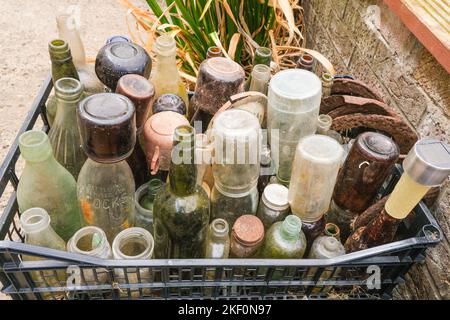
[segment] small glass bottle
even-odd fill
[[[261,220],[264,225],[266,231],[276,222],[284,220],[289,213],[288,194],[288,188],[282,185],[278,184],[269,184],[264,190],[262,194],[258,209],[257,215]]]
[[[340,229],[336,224],[332,223],[326,223],[325,226],[324,231],[324,235],[329,236],[336,238],[339,242],[341,241],[340,234]]]
[[[135,184],[131,170],[126,160],[133,150],[136,140],[136,133],[135,110],[131,101],[124,96],[112,93],[93,94],[79,104],[77,111],[77,119],[80,130],[83,148],[88,158],[79,175],[77,187],[78,197],[82,210],[84,219],[87,224],[97,226],[104,230],[110,242],[121,231],[133,225]]]
[[[223,55],[222,50],[218,47],[216,46],[212,46],[208,48],[206,55],[206,59],[217,57],[223,57]]]
[[[264,227],[260,219],[253,215],[243,215],[237,219],[233,226],[231,234],[230,251],[230,258],[254,258],[258,255],[264,239]]]
[[[227,222],[223,219],[218,218],[212,221],[209,227],[206,240],[206,245],[205,258],[227,259],[229,257],[230,243],[229,230],[229,226]]]
[[[270,67],[270,63],[272,59],[272,51],[270,48],[264,47],[258,47],[255,51],[255,53],[253,61],[253,66],[255,66],[259,64],[262,64],[267,66]]]
[[[145,77],[135,74],[127,74],[120,78],[117,84],[116,93],[124,95],[131,100],[135,108],[136,114],[136,136],[137,140],[135,146],[131,155],[127,158],[127,162],[132,170],[136,188],[138,188],[150,179],[150,174],[148,168],[146,156],[141,143],[143,139],[143,131],[144,125],[150,113],[151,107],[155,94],[154,86]]]
[[[302,222],[297,216],[289,215],[282,221],[277,222],[270,227],[266,234],[264,244],[261,251],[261,258],[272,259],[301,259],[305,253],[306,247],[306,238],[302,231]]]
[[[194,160],[195,134],[193,127],[185,125],[176,128],[173,139],[173,145],[169,177],[169,182],[157,195],[154,202],[154,211],[155,257],[161,259],[192,259],[204,257],[206,235],[210,217],[210,205],[208,196],[203,188],[196,183],[197,168]]]
[[[331,130],[332,120],[331,116],[324,114],[320,114],[318,118],[317,125],[317,129],[316,134],[326,135],[334,139],[340,143],[341,145],[343,142],[342,137],[337,131]]]
[[[156,60],[157,62],[155,70],[151,76],[151,80],[155,87],[156,91],[156,98],[158,98],[164,94],[175,94],[182,98],[186,106],[188,106],[189,102],[186,88],[179,75],[176,58],[176,41],[170,34],[165,34],[158,37],[154,43],[153,50],[156,55]]]
[[[182,115],[186,115],[187,109],[185,102],[178,95],[174,94],[161,94],[156,100],[153,104],[152,109],[153,114],[154,114],[165,111],[170,111],[178,113]]]
[[[158,179],[153,179],[138,188],[135,194],[135,206],[136,210],[135,215],[135,226],[144,228],[153,234],[153,208],[154,200],[156,195],[160,190],[163,186],[163,182]]]
[[[298,68],[303,69],[308,71],[313,72],[314,66],[314,57],[306,52],[302,54],[302,55],[298,60]]]
[[[333,80],[334,80],[333,76],[329,73],[328,72],[324,72],[323,74],[322,72],[321,82],[322,80],[322,99],[323,99],[331,95],[331,91],[333,84]]]
[[[20,217],[21,228],[25,234],[25,243],[31,245],[53,249],[57,250],[66,251],[66,243],[53,229],[50,224],[51,223],[50,218],[46,210],[37,207],[35,208],[31,208],[23,212]],[[66,277],[65,270],[60,269],[55,272],[53,271],[35,271],[31,272],[32,279],[38,285],[56,287],[66,286]],[[33,261],[46,260],[43,258],[26,255],[22,255],[22,261]],[[50,294],[43,293],[42,295],[44,299],[50,299],[54,298],[58,299],[62,298],[65,294]],[[41,275],[45,276],[44,280]]]
[[[52,147],[56,160],[68,170],[73,175],[76,181],[83,165],[86,160],[86,156],[81,146],[81,141],[78,127],[76,121],[76,108],[83,96],[83,87],[79,80],[71,78],[61,78],[55,82],[56,101],[57,109],[54,122],[48,134],[50,143]]]
[[[260,92],[266,95],[267,95],[268,87],[269,82],[271,77],[271,73],[270,69],[267,65],[259,64],[254,66],[251,75],[251,81],[249,89],[249,91],[255,91]]]
[[[17,192],[17,200],[20,212],[36,207],[45,209],[51,217],[51,224],[56,233],[66,242],[76,231],[82,227],[80,208],[77,199],[76,182],[73,176],[61,165],[54,158],[52,149],[47,135],[42,131],[33,131],[24,132],[19,138],[19,146],[22,156],[26,161],[25,167],[19,181]]]
[[[60,39],[56,39],[51,41],[48,46],[51,62],[51,69],[53,85],[58,80],[65,77],[72,78],[79,80],[78,72],[74,65],[70,49],[67,42]],[[48,100],[46,107],[48,108],[46,113],[50,126],[52,125],[56,114],[56,97],[53,95],[51,95]]]
[[[67,251],[73,253],[82,254],[103,259],[112,259],[112,252],[111,247],[103,230],[97,227],[91,226],[87,226],[77,231],[67,244]],[[107,270],[103,268],[96,268],[95,271],[87,269],[83,271],[84,280],[87,284],[104,283],[108,281],[109,275]]]
[[[263,143],[261,147],[260,166],[260,175],[258,179],[258,194],[262,194],[267,185],[270,183],[270,179],[276,174],[276,169],[272,160],[271,155],[271,151],[267,144]]]

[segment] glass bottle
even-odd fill
[[[138,188],[135,194],[135,226],[144,228],[153,234],[153,208],[154,200],[156,195],[160,190],[163,186],[163,182],[158,179],[153,179]]]
[[[186,106],[189,106],[189,101],[186,88],[179,75],[176,58],[176,42],[174,38],[168,34],[165,34],[158,37],[154,43],[153,50],[156,55],[156,60],[157,62],[155,70],[151,77],[151,82],[154,84],[156,92],[156,98],[158,98],[164,94],[175,94],[182,98]]]
[[[254,258],[258,255],[264,239],[264,227],[260,219],[253,215],[243,215],[237,219],[233,226],[231,234],[230,251],[230,258]]]
[[[272,51],[270,48],[264,47],[258,47],[255,51],[255,53],[253,61],[253,66],[255,66],[259,64],[262,64],[267,66],[270,67],[270,63],[272,59]]]
[[[270,69],[267,65],[259,64],[254,66],[251,75],[251,81],[249,89],[249,91],[255,91],[260,92],[266,95],[267,95],[268,85],[271,77],[271,73]]]
[[[135,110],[131,101],[124,96],[112,93],[101,93],[87,97],[79,105],[77,111],[77,119],[80,130],[83,148],[88,158],[79,175],[77,186],[78,197],[86,224],[96,226],[104,230],[111,243],[115,236],[121,231],[133,225],[135,185],[131,169],[125,159],[132,153],[136,140]]]
[[[331,95],[331,91],[333,84],[333,80],[334,80],[333,76],[329,73],[328,72],[324,72],[323,74],[322,72],[321,82],[322,80],[322,99],[327,97]]]
[[[195,159],[197,167],[197,184],[201,185],[205,183],[208,185],[208,189],[211,190],[214,185],[214,180],[212,170],[212,160],[213,148],[211,144],[207,135],[201,133],[197,133],[195,139],[196,139],[195,144]]]
[[[300,139],[304,137],[316,133],[317,121],[321,99],[321,91],[322,87],[320,79],[314,74],[306,70],[294,69],[287,69],[279,72],[273,76],[269,84],[268,101],[268,111],[267,126],[269,134],[269,142],[272,150],[277,147],[280,152],[274,152],[273,156],[277,169],[277,177],[285,186],[289,185],[291,174],[292,165],[296,147]]]
[[[83,165],[86,160],[86,156],[82,150],[79,130],[76,121],[76,108],[83,96],[83,87],[78,80],[71,78],[62,78],[56,81],[55,86],[56,100],[57,110],[54,122],[48,134],[50,143],[52,147],[56,160],[68,170],[73,175],[76,181]]]
[[[20,217],[21,228],[25,234],[25,243],[31,245],[53,249],[57,250],[66,251],[66,243],[53,229],[50,224],[51,220],[46,210],[36,207],[35,208],[31,208],[23,212]],[[66,274],[64,269],[60,269],[55,272],[53,271],[35,271],[31,272],[31,276],[37,286],[41,286],[62,287],[66,286]],[[44,299],[62,299],[65,293],[58,294],[43,293],[42,295]],[[26,255],[22,255],[22,261],[33,261],[46,260],[43,258]],[[45,276],[44,280],[41,275]]]
[[[87,226],[77,231],[67,243],[67,251],[73,253],[82,254],[103,259],[112,259],[112,250],[104,231],[97,227],[91,226]],[[86,268],[83,272],[84,280],[87,284],[106,283],[110,277],[106,268],[96,268],[95,271]]]
[[[316,133],[319,134],[326,135],[334,139],[340,143],[341,145],[343,142],[342,136],[336,131],[334,130],[331,130],[332,120],[331,116],[324,114],[320,114],[318,118],[317,127],[317,129]]]
[[[336,224],[332,223],[326,223],[325,226],[324,231],[324,235],[329,236],[336,238],[340,243],[341,240],[340,233],[340,229]]]
[[[334,189],[332,210],[327,215],[327,221],[332,222],[339,226],[343,239],[348,238],[350,231],[350,224],[353,219],[369,207],[378,193],[380,188],[390,173],[399,156],[399,149],[396,143],[390,138],[382,134],[374,132],[364,132],[357,137],[340,171]]]
[[[306,247],[306,238],[302,231],[302,222],[297,216],[289,215],[283,221],[279,221],[273,224],[266,233],[264,244],[261,251],[261,258],[272,259],[301,259],[305,253]]]
[[[153,85],[147,79],[140,75],[134,74],[127,74],[120,78],[117,84],[116,93],[124,95],[131,100],[135,108],[136,114],[136,138],[137,140],[132,153],[127,159],[127,162],[132,170],[136,188],[138,188],[146,182],[150,180],[150,174],[148,168],[146,156],[141,143],[143,140],[143,130],[145,122],[149,115],[151,107],[155,94],[155,90]]]
[[[386,202],[384,208],[375,218],[365,226],[359,228],[346,240],[345,247],[348,252],[353,252],[389,243],[393,240],[399,225],[408,215],[420,201],[430,188],[441,185],[447,179],[450,174],[450,146],[436,139],[431,139],[425,138],[418,141],[409,152],[403,163],[404,172]]]
[[[308,71],[313,72],[314,66],[314,57],[306,52],[302,54],[302,55],[298,60],[298,68],[303,69]]]
[[[227,259],[229,255],[230,246],[229,227],[228,223],[223,219],[218,218],[212,221],[209,227],[206,240],[206,245],[205,258]]]
[[[177,259],[204,258],[206,235],[210,217],[210,206],[208,196],[203,188],[196,183],[197,168],[194,162],[195,132],[193,127],[185,125],[176,128],[174,133],[172,154],[169,175],[169,183],[157,193],[154,203],[155,257],[165,259]]]
[[[131,39],[129,37],[121,35],[113,35],[115,36],[108,37],[106,43],[107,44],[113,43],[116,42],[126,42],[131,43]]]
[[[343,149],[341,145],[333,139],[329,137],[321,135],[312,135],[302,139],[299,143],[297,147],[293,164],[292,175],[293,179],[290,181],[288,198],[292,213],[299,216],[303,222],[311,223],[317,221],[323,217],[324,213],[328,211],[334,186],[341,163],[343,154]]]
[[[67,42],[70,48],[74,63],[79,75],[81,83],[83,84],[85,92],[90,93],[90,94],[104,92],[105,88],[104,86],[96,76],[93,64],[87,64],[84,46],[81,39],[76,23],[72,22],[72,16],[68,14],[59,14],[56,18],[59,35],[60,38]]]
[[[302,224],[302,230],[305,235],[307,243],[306,254],[308,253],[311,246],[314,240],[323,233],[326,223],[324,216],[322,216],[319,220],[310,222],[307,222],[303,221]]]
[[[271,151],[267,144],[263,143],[261,147],[260,166],[260,175],[258,179],[258,193],[261,194],[265,191],[264,190],[269,183],[270,182],[270,178],[276,174],[274,165],[271,156]]]
[[[61,165],[54,158],[52,149],[47,135],[42,131],[33,130],[23,133],[19,138],[19,147],[22,155],[26,162],[24,170],[20,178],[17,190],[17,200],[20,213],[30,208],[39,207],[45,209],[51,217],[51,225],[57,234],[66,241],[79,229],[82,227],[80,209],[77,199],[76,188],[76,182],[73,176]]]
[[[153,104],[152,109],[153,114],[155,114],[159,112],[168,111],[172,111],[178,113],[182,115],[186,115],[187,109],[185,102],[178,95],[174,94],[162,94],[156,100]]]
[[[276,222],[284,220],[289,213],[288,194],[288,188],[282,185],[278,184],[269,184],[264,190],[262,194],[257,213],[257,215],[261,220],[264,225],[266,231]]]
[[[71,53],[68,43],[61,39],[57,39],[51,41],[48,46],[51,62],[51,69],[53,85],[58,80],[65,77],[72,78],[79,80],[79,76],[74,64]],[[51,95],[48,100],[46,107],[47,107],[47,118],[49,122],[50,126],[52,125],[56,114],[56,97],[53,95]]]
[[[212,46],[208,48],[206,55],[206,59],[212,58],[215,57],[223,57],[223,55],[222,51],[219,47],[215,46]]]

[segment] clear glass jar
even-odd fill
[[[243,215],[237,219],[233,226],[231,234],[230,253],[230,258],[254,258],[258,255],[264,239],[264,227],[260,219],[253,215]]]
[[[214,148],[214,154],[213,171],[215,184],[222,190],[226,192],[235,194],[247,192],[256,185],[259,177],[260,163],[259,165],[262,133],[258,119],[253,115],[247,111],[236,109],[231,109],[223,112],[218,115],[214,122],[212,131]]]
[[[301,259],[305,253],[306,247],[306,238],[302,231],[302,222],[297,216],[289,215],[282,221],[277,222],[270,227],[265,236],[264,244],[261,251],[261,258],[272,259]]]
[[[214,185],[211,194],[211,219],[221,218],[225,220],[232,226],[239,217],[243,215],[256,215],[258,207],[258,203],[259,195],[257,190],[257,186],[255,186],[247,192],[235,194],[226,192],[225,190],[221,190],[218,185]]]
[[[255,91],[260,92],[266,95],[267,95],[268,86],[269,80],[270,82],[271,74],[270,67],[266,65],[260,64],[254,66],[251,75],[251,81],[249,89],[249,91]]]
[[[277,150],[280,152],[274,152],[273,156],[277,167],[277,177],[284,185],[288,185],[290,180],[291,175],[292,163],[294,158],[296,147],[300,139],[306,136],[314,134],[316,131],[321,99],[322,87],[320,79],[314,74],[308,71],[299,69],[288,69],[280,72],[273,76],[269,84],[268,99],[268,112],[267,125],[271,150]]]
[[[328,211],[339,168],[342,162],[343,150],[342,146],[336,141],[328,136],[318,135],[311,135],[301,140],[297,147],[293,165],[292,175],[293,179],[290,181],[288,198],[292,213],[298,216],[305,222],[313,222],[321,219],[324,213]]]
[[[54,122],[48,134],[56,160],[68,170],[74,177],[76,181],[80,171],[87,157],[82,149],[80,135],[76,120],[76,109],[78,104],[83,97],[83,86],[78,80],[71,78],[61,78],[55,82],[56,101],[57,110]]]
[[[158,193],[163,186],[163,182],[158,179],[152,179],[147,183],[138,188],[135,194],[135,226],[144,228],[153,234],[153,205],[156,194]]]
[[[223,219],[218,218],[212,221],[209,227],[206,240],[206,245],[205,258],[227,259],[229,255],[230,243],[229,230],[229,226],[227,222]]]
[[[104,231],[97,227],[91,226],[87,226],[77,231],[67,244],[67,251],[74,253],[87,255],[104,259],[112,259],[112,250]],[[84,281],[88,284],[104,283],[108,281],[109,277],[107,269],[103,268],[96,268],[95,271],[87,269],[83,270]]]
[[[50,225],[50,217],[45,209],[35,207],[37,208],[31,208],[23,212],[20,217],[20,222],[22,229],[25,234],[25,243],[28,244],[57,250],[66,251],[66,244],[62,238],[56,233]],[[35,271],[31,272],[31,276],[37,286],[63,287],[66,286],[66,275],[65,270],[60,269],[55,272],[53,271],[41,271],[45,279],[42,278],[40,271]],[[65,293],[57,294],[43,293],[42,295],[44,299],[58,299],[63,297]],[[34,261],[45,260],[45,259],[33,256],[22,255],[22,261]]]
[[[276,222],[284,220],[289,213],[290,212],[288,200],[288,188],[282,185],[278,184],[268,184],[264,190],[259,204],[257,215],[261,220],[264,225],[266,231]]]
[[[19,146],[22,156],[26,161],[25,167],[19,181],[17,192],[17,200],[20,212],[36,207],[45,209],[51,217],[51,224],[56,233],[66,241],[78,230],[82,227],[80,207],[77,200],[76,182],[73,176],[60,164],[54,158],[52,149],[47,135],[42,131],[33,130],[23,133],[19,138]]]

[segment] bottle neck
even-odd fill
[[[397,219],[388,214],[384,208],[367,226],[364,232],[365,234],[365,241],[368,248],[388,243],[393,241],[395,235],[398,227],[401,221],[400,219]]]
[[[161,180],[157,179],[151,179],[148,185],[146,197],[147,197],[147,199],[153,202],[157,193],[158,193],[161,188],[163,184]]]
[[[62,78],[57,80],[55,84],[55,90],[57,101],[57,111],[56,115],[55,122],[64,119],[68,119],[74,121],[76,113],[76,108],[82,97],[83,91],[83,87],[79,81],[75,79],[71,78]]]
[[[62,14],[56,17],[57,23],[57,27],[59,32],[59,36],[68,43],[71,50],[72,55],[74,64],[79,68],[80,68],[86,65],[85,49],[75,22],[70,15]]]
[[[282,236],[285,240],[292,241],[296,241],[300,236],[301,229],[302,225],[301,221],[297,216],[291,215],[285,218],[285,219],[281,224],[280,232]]]
[[[72,78],[79,80],[79,76],[72,59],[71,52],[66,42],[58,39],[50,42],[49,47],[50,58],[52,63],[52,79],[54,83],[58,80],[65,77]]]
[[[228,223],[223,219],[219,218],[214,220],[213,221],[210,226],[209,234],[211,239],[218,242],[221,241],[225,241],[229,239],[229,227]]]
[[[158,53],[157,55],[156,72],[162,72],[167,74],[171,74],[173,78],[177,79],[178,75],[178,70],[176,62],[176,57],[175,53],[171,54],[162,54]]]
[[[20,151],[23,157],[27,162],[27,164],[34,165],[40,165],[47,162],[52,161],[56,161],[53,156],[52,148],[47,135],[44,131],[32,130],[24,133],[19,137],[19,145]]]

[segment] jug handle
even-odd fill
[[[159,162],[160,150],[159,146],[156,146],[155,151],[151,160],[151,166],[150,164],[151,170],[151,174],[154,175],[158,172],[159,166]]]

